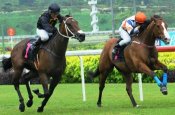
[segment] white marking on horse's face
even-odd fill
[[[83,34],[81,33],[85,33],[81,30],[79,30],[78,33]]]
[[[165,23],[163,21],[162,24],[161,24],[164,30],[164,34],[167,39],[170,39],[170,36],[166,28],[165,27]]]

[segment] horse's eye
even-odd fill
[[[158,28],[161,28],[161,25],[157,25]]]

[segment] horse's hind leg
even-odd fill
[[[19,80],[21,76],[22,72],[22,69],[14,69],[14,74],[12,79],[12,83],[14,84],[15,89],[17,92],[19,99],[20,105],[19,106],[19,110],[22,112],[24,112],[25,108],[24,100],[21,93],[19,89]]]
[[[132,81],[133,83],[132,75],[130,74],[122,73],[123,76],[126,80],[126,90],[129,97],[132,103],[133,107],[137,107],[138,106],[133,96],[132,91]]]
[[[32,71],[31,71],[27,73],[22,76],[24,77],[27,90],[29,99],[27,103],[25,104],[29,107],[31,107],[33,104],[33,96],[30,88],[29,81],[31,79],[38,76],[38,74]]]
[[[99,84],[99,95],[97,103],[98,108],[99,106],[100,108],[102,103],[101,102],[103,89],[105,88],[105,82],[108,74],[112,71],[113,67],[114,66],[109,67],[108,69],[104,69],[104,71],[100,71]]]

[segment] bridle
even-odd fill
[[[62,36],[66,38],[71,38],[69,37],[74,38],[75,36],[75,35],[69,28],[66,23],[67,21],[67,20],[72,19],[73,19],[73,17],[70,17],[66,18],[66,20],[63,20],[64,26],[65,24],[66,35],[62,34],[59,29],[58,32],[61,36]],[[72,36],[71,35],[70,37],[68,32],[70,32]]]

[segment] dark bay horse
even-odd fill
[[[134,37],[132,41],[124,50],[124,61],[119,60],[113,61],[111,55],[112,50],[117,41],[118,40],[114,38],[107,41],[100,56],[99,64],[95,72],[89,72],[90,77],[93,78],[99,75],[100,75],[99,80],[99,95],[98,99],[97,104],[100,108],[101,104],[102,93],[105,86],[105,82],[108,75],[113,69],[115,67],[122,75],[125,78],[126,82],[126,90],[131,101],[133,106],[136,107],[138,106],[133,96],[132,91],[132,73],[144,73],[152,77],[157,83],[160,88],[161,92],[165,95],[167,94],[167,90],[166,86],[167,82],[167,67],[158,60],[158,53],[154,44],[155,44],[155,39],[158,38],[162,40],[166,43],[170,42],[169,41],[169,35],[167,31],[167,27],[163,19],[155,14],[147,23],[147,25],[145,29],[138,35]],[[155,70],[163,70],[164,72],[164,78],[163,83],[159,80],[154,71]]]
[[[44,44],[40,49],[37,55],[37,59],[34,62],[30,60],[25,60],[23,55],[23,51],[29,39],[27,39],[23,40],[16,45],[13,49],[11,53],[11,57],[3,60],[3,64],[4,70],[9,70],[7,69],[13,68],[14,72],[12,79],[12,81],[19,97],[19,103],[20,101],[19,109],[22,113],[25,109],[25,107],[24,100],[19,88],[19,80],[22,76],[21,75],[23,71],[24,67],[30,70],[30,72],[24,75],[25,78],[27,90],[29,97],[27,104],[28,107],[31,107],[33,103],[33,96],[28,82],[31,78],[39,76],[40,82],[43,86],[44,94],[39,93],[39,90],[34,90],[34,91],[38,96],[40,98],[44,98],[40,107],[39,106],[37,112],[41,112],[43,111],[45,106],[52,94],[55,88],[59,82],[64,71],[66,67],[66,60],[65,55],[69,39],[70,38],[74,38],[78,40],[81,42],[85,40],[85,35],[82,30],[79,29],[78,23],[74,18],[68,15],[64,16],[61,20],[60,18],[60,23],[58,31],[54,38],[52,38],[49,42]],[[51,77],[50,85],[48,88],[48,81]]]

